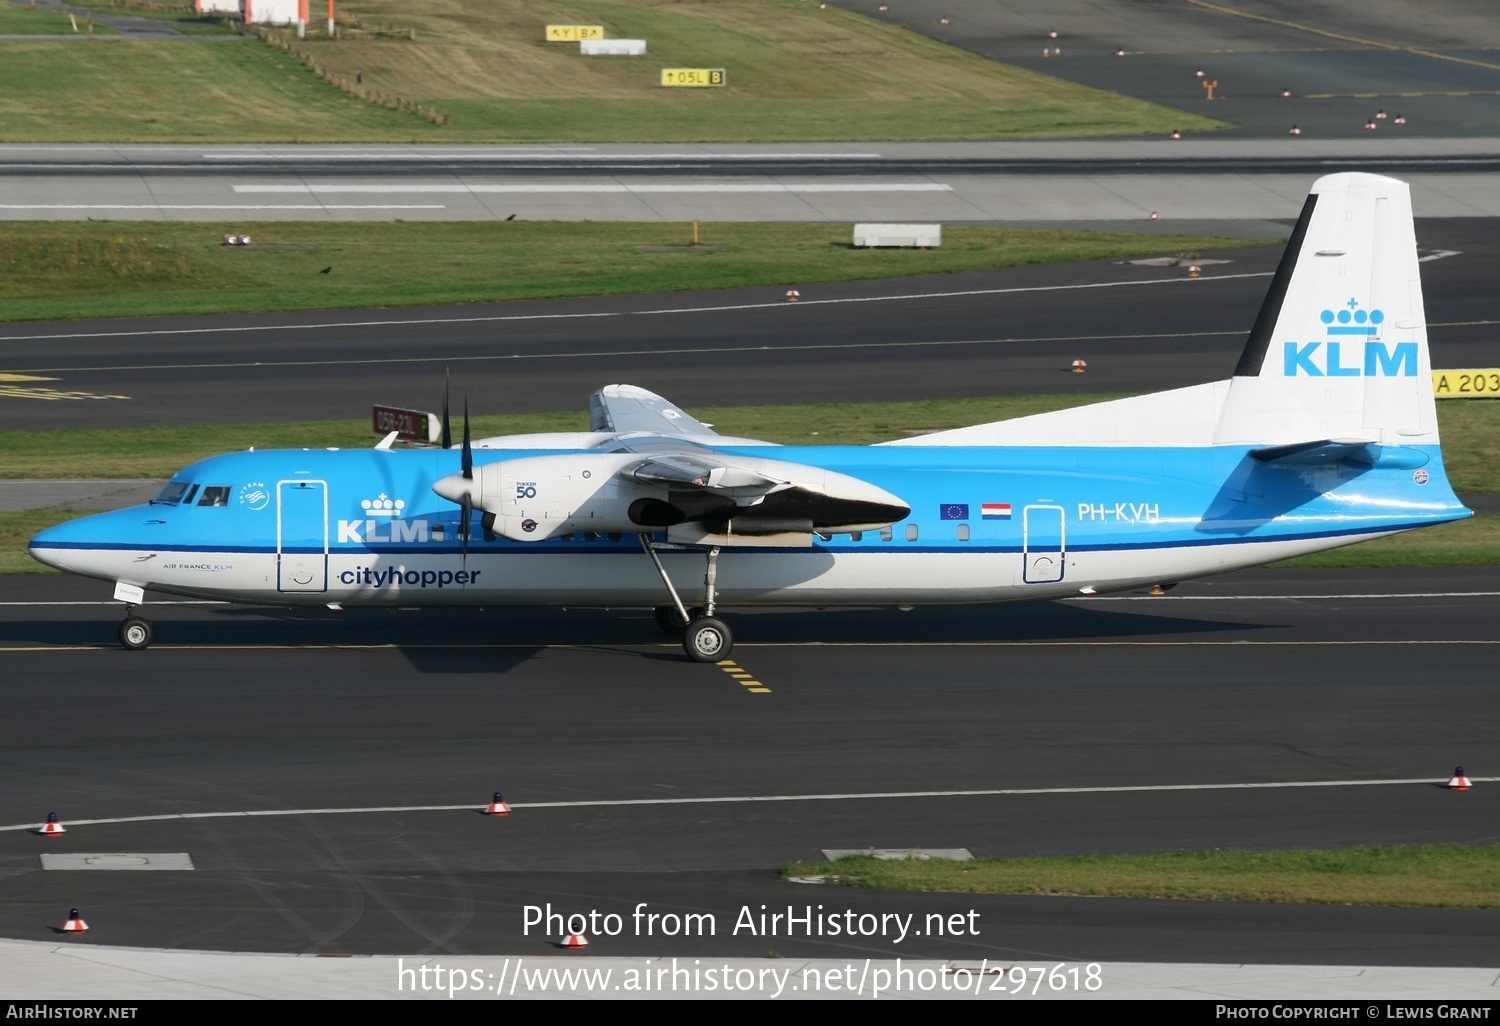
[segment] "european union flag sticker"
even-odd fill
[[[947,521],[969,520],[969,504],[943,504],[941,507],[941,519]]]

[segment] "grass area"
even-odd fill
[[[637,246],[686,246],[693,238],[688,224],[495,221],[414,223],[266,223],[255,226],[252,248],[224,247],[221,236],[244,231],[245,225],[148,222],[0,222],[0,298],[7,320],[53,319],[435,304],[771,285],[785,287],[823,281],[895,277],[1064,261],[1106,259],[1260,245],[1264,242],[1180,236],[949,227],[939,249],[854,249],[849,224],[712,223],[699,226],[700,242],[729,247],[722,251],[639,252]],[[268,246],[304,246],[312,249],[273,249]]]
[[[367,420],[214,426],[211,433],[198,426],[119,430],[74,430],[0,433],[0,479],[80,477],[79,467],[98,478],[167,477],[188,463],[217,453],[255,448],[368,447],[375,441]],[[856,404],[699,408],[689,411],[725,434],[754,437],[787,444],[869,444],[916,431],[941,430],[1119,398],[1111,394],[1074,394]],[[1500,514],[1484,513],[1465,520],[1278,563],[1283,567],[1356,567],[1500,565]],[[1456,446],[1478,446],[1480,454],[1500,449],[1500,404],[1471,401],[1439,404],[1443,435],[1459,437],[1463,442],[1445,441],[1445,453],[1468,456]],[[38,530],[74,515],[59,510],[0,514],[0,573],[47,572],[24,554],[25,541]],[[526,432],[587,430],[586,410],[542,414],[472,417],[474,437]],[[1456,479],[1460,491],[1500,494],[1500,467],[1479,458],[1453,460],[1472,466]]]
[[[375,105],[337,91],[292,57],[248,38],[234,41],[99,41],[92,44],[67,41],[0,41],[0,141],[7,142],[328,142],[364,140],[427,141],[437,127],[419,117]]]
[[[790,866],[784,875],[836,874],[841,885],[888,890],[999,894],[1061,895],[1455,908],[1500,908],[1500,845],[1438,845],[1403,847],[1363,847],[1345,850],[1239,851],[1196,851],[1165,854],[985,859],[962,862],[935,859],[887,861],[865,856]]]
[[[892,25],[805,0],[701,0],[695,3],[644,3],[632,0],[347,0],[338,7],[345,29],[336,40],[315,31],[293,44],[348,83],[435,107],[451,118],[446,126],[347,96],[287,56],[255,41],[241,45],[138,41],[80,50],[72,43],[0,42],[0,140],[41,142],[324,142],[640,142],[955,139],[1148,134],[1216,129],[1221,122],[1005,66]],[[547,23],[603,24],[609,37],[647,38],[646,57],[582,57],[576,43],[546,43],[543,38]],[[727,86],[713,89],[664,89],[658,83],[665,67],[725,68]],[[141,13],[99,3],[95,10]]]

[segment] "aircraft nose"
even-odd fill
[[[32,558],[50,567],[58,568],[53,558],[49,558],[50,554],[56,551],[57,543],[63,540],[61,526],[46,529],[35,535],[28,543],[28,552]]]
[[[69,572],[78,572],[81,554],[77,546],[83,540],[77,527],[78,521],[72,521],[44,529],[31,538],[28,544],[28,553],[32,558],[49,567]]]

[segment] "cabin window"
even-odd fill
[[[918,525],[915,523],[908,523],[905,528],[905,539],[909,542],[915,542],[918,538]]]
[[[442,543],[445,539],[445,525],[438,523],[431,524],[431,536],[433,541]]]
[[[192,504],[194,496],[198,489],[198,487],[195,483],[188,491],[181,501],[181,504],[186,505]]]
[[[850,537],[851,541],[858,542],[862,540],[863,532],[851,532]]]
[[[970,526],[966,523],[960,523],[957,527],[957,540],[961,542],[966,542],[970,540]]]
[[[611,532],[607,535],[610,542],[619,542],[623,539],[623,534],[619,532]]]
[[[174,505],[180,502],[188,492],[191,485],[187,482],[169,481],[161,490],[151,502],[156,503],[161,503]]]
[[[893,540],[894,534],[893,528],[889,526],[881,528],[879,533],[879,537],[882,542],[888,542]]]
[[[816,532],[818,538],[822,541],[826,542],[831,541],[832,537],[833,537],[831,533]]]
[[[596,532],[589,531],[584,533],[584,540],[591,543],[599,540],[600,534]]]
[[[575,535],[571,533],[561,535],[559,540],[563,542],[570,543],[575,540]]]
[[[227,507],[230,490],[230,486],[205,486],[196,504],[201,507]]]

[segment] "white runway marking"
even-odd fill
[[[445,204],[394,205],[390,204],[367,205],[301,204],[197,204],[193,205],[173,204],[0,204],[0,210],[222,210],[230,211],[271,210],[436,210],[447,209]]]
[[[1206,282],[1265,277],[1274,274],[1268,271],[1214,276],[1192,279],[1182,277],[1050,286],[1018,287],[827,299],[804,299],[794,304],[783,299],[771,302],[629,311],[577,312],[545,314],[499,315],[468,317],[389,319],[341,322],[230,326],[225,327],[8,336],[0,336],[0,341],[51,339],[132,337],[294,330],[322,330],[330,328],[362,328],[443,324],[488,323],[519,321],[644,316],[764,309],[794,310],[822,305],[904,301],[972,296],[1100,289],[1165,284],[1192,284],[1199,287]]]
[[[561,155],[573,160],[625,160],[648,161],[684,160],[707,161],[774,161],[808,159],[819,160],[862,159],[879,160],[886,159],[885,155],[876,153],[793,152],[760,154],[756,153],[600,153],[560,148],[546,151],[431,154],[397,152],[264,154],[206,153],[201,157],[211,160],[255,160],[259,161],[306,160],[422,160],[427,161],[450,160],[555,160]],[[117,164],[102,166],[121,167]]]
[[[786,184],[766,182],[748,182],[727,184],[708,183],[644,184],[521,184],[516,185],[423,183],[419,184],[338,184],[234,185],[235,193],[317,194],[340,193],[388,194],[427,193],[458,194],[763,194],[795,193],[799,194],[952,192],[952,186],[936,183],[826,183]]]
[[[1372,593],[1318,594],[1216,595],[1170,595],[1158,596],[1144,595],[1084,596],[1070,597],[1066,601],[1161,601],[1165,600],[1190,601],[1323,600],[1398,599],[1500,597],[1500,591],[1477,591],[1473,592]]]
[[[1445,781],[1432,777],[1387,779],[1233,783],[956,790],[890,792],[635,799],[510,803],[512,810],[524,810],[642,806],[715,805],[823,801],[882,800],[933,798],[1138,793],[1219,790],[1246,790],[1419,785],[1442,786]],[[399,806],[254,810],[166,814],[90,819],[67,819],[67,827],[206,819],[461,811],[483,811],[484,805],[471,803],[458,805]],[[0,832],[37,831],[39,822],[0,826]],[[1500,777],[1470,777],[1471,783],[1500,782]]]

